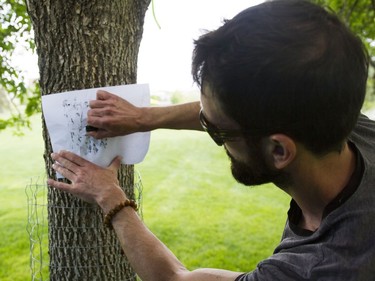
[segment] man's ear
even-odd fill
[[[296,143],[291,138],[286,135],[282,134],[275,134],[269,136],[267,140],[267,152],[269,159],[273,162],[273,166],[277,169],[282,169],[288,166],[295,158],[297,151]]]

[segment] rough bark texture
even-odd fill
[[[143,30],[144,15],[151,0],[27,0],[28,11],[33,24],[39,62],[41,93],[45,95],[78,89],[136,83],[137,57]],[[49,188],[48,196],[50,280],[136,280],[135,275],[123,254],[114,232],[102,227],[102,215],[99,209],[74,198],[68,194]],[[134,175],[132,166],[123,166],[119,173],[120,182],[130,197],[134,196],[133,183]],[[53,163],[50,157],[52,150],[47,130],[43,123],[43,136],[45,143],[45,162],[48,177],[56,177],[51,167]]]

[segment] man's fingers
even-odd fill
[[[100,130],[87,132],[87,135],[92,137],[96,139],[101,139],[109,137],[109,135],[107,131],[99,129]]]
[[[114,98],[114,99],[118,98],[117,96],[106,91],[102,90],[98,90],[96,94],[96,100],[91,100],[89,103],[90,108],[102,108],[108,106],[110,103],[104,101],[109,100]]]
[[[100,108],[93,108],[87,111],[87,114],[88,118],[95,118],[99,119],[106,116],[113,116],[116,114],[113,109],[108,107],[103,106]]]
[[[116,156],[112,161],[110,165],[109,166],[110,169],[117,172],[117,171],[119,168],[121,164],[122,157],[118,156]]]
[[[65,183],[63,182],[56,181],[52,179],[48,179],[47,182],[48,185],[57,189],[61,191],[70,193],[85,201],[89,203],[95,203],[95,199],[89,196],[84,196],[86,195],[82,194],[82,190],[78,189],[75,188],[74,185]]]
[[[90,113],[89,115],[88,113],[87,121],[87,125],[90,126],[94,127],[99,129],[103,127],[103,120],[99,117],[98,116],[98,115],[95,116]]]
[[[96,97],[98,101],[99,100],[105,100],[115,96],[115,95],[108,92],[104,90],[98,90],[97,93]]]
[[[71,185],[63,182],[56,181],[52,179],[48,179],[47,182],[48,185],[60,190],[67,192],[69,192],[71,189]]]
[[[87,111],[87,116],[90,117],[101,117],[103,115],[101,110],[99,110],[99,106],[93,107],[96,105],[92,106],[91,105],[92,102],[94,104],[95,101],[90,101],[90,107],[92,108]],[[104,107],[103,105],[102,107]]]
[[[53,169],[60,174],[71,181],[74,182],[75,178],[76,175],[75,175],[74,171],[73,171],[67,167],[64,166],[58,163],[54,163],[52,166]]]
[[[92,109],[102,108],[106,106],[108,105],[105,103],[102,102],[104,101],[96,100],[90,100],[89,103],[89,107]]]
[[[56,161],[66,168],[67,168],[72,171],[74,171],[77,167],[78,166],[84,166],[90,164],[90,162],[79,156],[73,153],[68,151],[63,150],[58,153],[52,153],[51,155],[52,159]]]

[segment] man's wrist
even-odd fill
[[[127,198],[125,194],[121,189],[119,186],[118,188],[111,190],[108,196],[103,196],[97,200],[97,203],[102,210],[104,214],[106,214],[117,205],[127,200]]]
[[[138,210],[138,206],[136,202],[134,200],[126,199],[125,200],[118,204],[110,210],[104,216],[104,225],[105,225],[110,228],[112,228],[112,219],[123,209],[127,207],[131,207],[132,208],[136,211]]]
[[[139,108],[141,113],[139,119],[138,118],[138,123],[139,131],[142,132],[146,132],[150,131],[154,129],[154,127],[153,122],[156,120],[153,120],[152,113],[153,108],[151,107],[143,107]]]

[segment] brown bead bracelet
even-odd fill
[[[133,200],[126,199],[126,200],[120,203],[110,210],[104,217],[104,222],[103,220],[104,225],[110,228],[113,228],[111,222],[114,216],[125,207],[132,207],[136,212],[138,209],[137,203]]]

